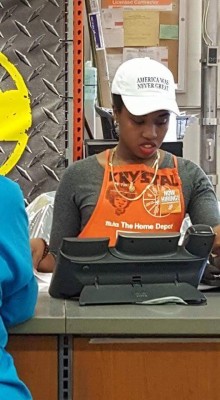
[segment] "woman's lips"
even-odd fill
[[[152,155],[156,150],[156,149],[155,145],[145,144],[146,145],[141,145],[140,148],[140,152],[141,150],[142,154],[147,155]]]

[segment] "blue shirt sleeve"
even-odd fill
[[[1,220],[0,227],[0,301],[1,305],[0,312],[3,324],[7,327],[23,322],[33,316],[37,299],[38,290],[37,283],[35,279],[33,271],[32,260],[29,237],[29,231],[28,220],[22,193],[18,184],[5,177],[0,176],[0,218]]]

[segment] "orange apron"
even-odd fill
[[[132,232],[144,233],[179,232],[183,220],[185,215],[185,208],[181,182],[177,168],[177,159],[173,155],[174,163],[174,168],[170,168],[158,169],[157,174],[153,183],[151,183],[154,173],[154,169],[148,166],[141,164],[114,166],[114,179],[112,179],[111,169],[109,165],[109,159],[110,151],[106,150],[106,163],[103,182],[99,198],[95,208],[89,220],[78,237],[85,238],[109,237],[110,241],[109,245],[114,247],[118,233],[123,232],[134,233]],[[144,192],[142,196],[139,195]]]

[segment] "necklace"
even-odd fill
[[[111,157],[111,158],[109,162],[110,169],[111,171],[111,175],[114,187],[117,193],[123,198],[129,201],[134,201],[139,199],[144,195],[147,190],[153,183],[156,177],[158,169],[160,157],[160,153],[161,152],[157,151],[156,158],[153,163],[151,167],[155,169],[154,174],[150,183],[148,183],[144,189],[138,196],[131,198],[126,196],[121,192],[120,191],[117,186],[117,183],[114,178],[113,161],[117,146],[112,150]],[[142,176],[145,171],[144,171],[136,177],[134,181],[129,182],[125,174],[123,173],[129,184],[129,188],[128,189],[131,194],[135,192],[136,189],[134,184],[138,178]]]
[[[135,183],[139,177],[139,180],[146,171],[142,171],[142,172],[138,174],[134,180],[130,181],[128,179],[124,172],[122,172],[123,175],[126,179],[129,185],[128,189],[130,193],[134,193],[136,189],[135,184]],[[151,168],[155,168],[155,165],[157,161],[158,155],[159,154],[156,154],[156,158],[152,164],[153,165],[150,165]],[[115,155],[116,148],[114,149],[114,153]]]

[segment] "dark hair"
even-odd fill
[[[117,111],[120,113],[121,112],[123,107],[125,107],[121,95],[116,94],[112,94],[112,102],[115,109]]]

